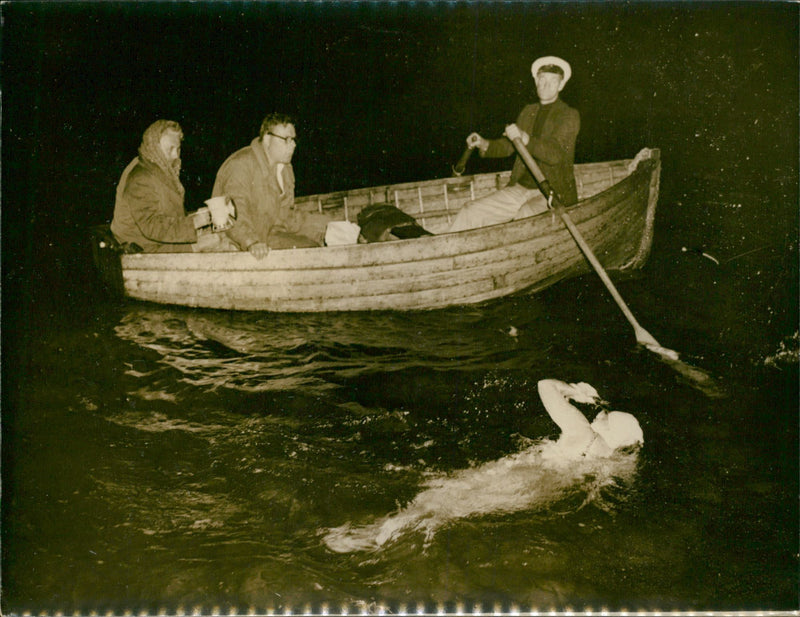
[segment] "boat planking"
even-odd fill
[[[586,273],[590,267],[559,217],[550,210],[541,194],[528,202],[539,214],[523,219],[467,231],[447,233],[450,222],[464,204],[506,185],[511,172],[505,171],[372,187],[296,198],[295,208],[324,213],[334,220],[357,221],[359,211],[372,204],[391,204],[408,214],[433,235],[410,239],[327,247],[274,250],[261,261],[246,252],[206,253],[122,253],[106,225],[92,228],[93,257],[105,287],[128,298],[164,304],[231,310],[284,312],[320,312],[390,310],[424,310],[479,303],[524,291],[536,292],[566,278]],[[643,267],[651,250],[660,177],[660,151],[645,148],[632,159],[575,165],[579,202],[566,210],[607,271],[627,271]]]

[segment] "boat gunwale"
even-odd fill
[[[416,311],[475,304],[520,293],[532,293],[589,269],[559,217],[549,210],[533,216],[481,228],[385,242],[271,251],[266,259],[257,261],[247,252],[121,254],[106,225],[92,228],[95,241],[93,251],[99,268],[110,290],[138,301],[216,309],[291,313],[387,310]],[[602,189],[566,209],[602,257],[605,253],[609,270],[622,271],[642,266],[651,249],[661,167],[660,150],[644,148],[633,159],[577,164],[576,176],[581,190]],[[461,184],[452,213],[463,207],[465,192],[479,196],[491,189],[506,172],[489,173],[363,188],[297,198],[308,207],[325,199],[338,199],[339,203],[326,202],[326,209],[348,217],[348,195],[360,195],[349,204],[351,215],[372,203],[375,191],[414,189],[419,195],[420,211],[414,211],[414,192],[404,194],[397,205],[413,216],[443,221],[448,197],[446,188],[437,196],[437,187]],[[326,295],[301,291],[316,288],[324,289]],[[432,273],[425,269],[427,264],[439,263]],[[434,209],[423,212],[424,198]],[[399,292],[390,288],[391,280],[397,280]],[[531,255],[531,265],[520,262],[527,255]],[[479,263],[492,253],[491,262]],[[531,243],[546,243],[538,250]],[[376,293],[369,287],[374,280]]]
[[[169,261],[169,270],[207,270],[210,263],[217,264],[217,271],[266,270],[337,270],[351,268],[384,266],[433,259],[451,258],[488,251],[498,246],[509,246],[530,240],[532,236],[526,229],[531,226],[538,227],[553,214],[549,210],[533,216],[479,228],[383,242],[272,250],[264,260],[256,260],[246,251],[182,253],[141,253],[121,255],[124,270],[154,269],[158,262]],[[633,183],[637,173],[644,173],[638,165],[635,170],[609,187],[565,209],[579,225],[582,213],[611,194],[622,191],[625,183]],[[337,261],[330,258],[337,255],[358,255],[362,258],[346,265],[331,265],[309,257],[323,255],[329,256],[325,261]],[[409,259],[409,252],[418,253],[420,244],[432,255],[416,259]],[[622,166],[634,159],[608,162]],[[648,203],[648,212],[655,207],[655,203]],[[603,163],[588,163],[603,168]],[[410,187],[420,183],[403,183]],[[452,249],[439,250],[452,244]],[[468,246],[475,239],[475,247]]]

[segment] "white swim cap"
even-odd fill
[[[607,421],[603,420],[603,412],[597,416],[591,425],[592,429],[613,449],[633,445],[639,443],[643,443],[643,432],[637,420],[632,414],[618,411],[607,412]]]

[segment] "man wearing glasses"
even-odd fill
[[[272,113],[263,120],[258,136],[250,144],[230,155],[218,170],[212,196],[226,195],[233,199],[237,209],[237,222],[227,233],[231,240],[242,250],[246,250],[259,259],[265,258],[271,249],[313,247],[322,245],[328,218],[320,214],[299,212],[293,208],[294,200],[295,179],[291,162],[297,143],[294,119],[285,114]]]

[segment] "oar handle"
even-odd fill
[[[474,146],[466,148],[457,162],[452,168],[453,174],[455,176],[461,176],[465,170],[468,161],[474,149]]]
[[[654,337],[643,328],[638,322],[595,255],[570,217],[536,162],[525,147],[520,138],[514,138],[512,143],[539,185],[540,189],[547,199],[549,204],[561,218],[581,250],[612,296],[629,322],[633,326],[637,342],[648,347],[661,347]]]

